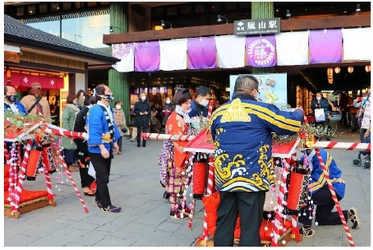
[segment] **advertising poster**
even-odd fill
[[[280,73],[278,74],[265,74],[259,75],[253,74],[253,76],[257,78],[259,82],[259,90],[260,94],[259,97],[259,101],[273,104],[280,108],[282,107],[286,107],[287,103],[287,73]],[[238,76],[239,75],[230,75],[230,98],[231,100],[234,90],[235,82]]]

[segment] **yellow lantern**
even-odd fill
[[[365,66],[365,68],[366,72],[370,72],[371,70],[371,65],[369,65]]]
[[[328,68],[327,71],[327,75],[328,77],[333,75],[333,68]]]
[[[354,67],[350,66],[347,68],[348,73],[353,73],[354,69]]]
[[[340,73],[341,70],[340,67],[336,67],[335,66],[334,71],[336,74]]]

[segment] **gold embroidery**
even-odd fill
[[[222,112],[223,114],[222,113],[221,123],[228,122],[251,122],[251,118],[244,109],[241,103],[240,99],[236,98],[238,99],[233,100],[228,109],[227,110]]]

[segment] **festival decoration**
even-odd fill
[[[57,162],[54,153],[58,155],[60,163],[63,164],[67,174],[86,213],[88,213],[88,210],[60,153],[60,148],[54,140],[54,136],[68,136],[74,138],[88,138],[86,133],[71,132],[48,123],[38,109],[39,116],[25,116],[8,112],[4,113],[4,137],[5,141],[4,146],[6,165],[5,175],[10,174],[3,180],[6,187],[5,191],[5,215],[18,219],[20,213],[26,212],[49,205],[55,206],[54,196],[50,179],[50,173],[54,173]],[[39,191],[31,191],[23,189],[23,182],[25,179],[30,180],[34,180],[37,173],[36,169],[40,159],[42,164],[47,190]],[[26,149],[24,153],[23,159],[21,159],[20,151],[21,144],[26,142]],[[10,152],[7,148],[12,141]],[[38,148],[31,148],[34,143]]]

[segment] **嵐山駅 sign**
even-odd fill
[[[280,33],[280,18],[272,18],[270,19],[256,19],[244,20],[234,21],[234,35],[240,36],[249,35],[269,34],[273,34]]]

